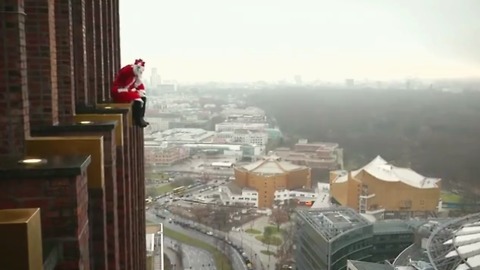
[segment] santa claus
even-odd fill
[[[133,103],[132,113],[135,124],[143,128],[150,124],[144,120],[147,99],[144,85],[141,79],[141,77],[145,67],[145,62],[141,59],[136,59],[134,64],[125,66],[119,71],[112,85],[111,94],[113,101],[117,103]]]

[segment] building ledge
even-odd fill
[[[82,124],[79,120],[79,122],[75,122],[64,124],[49,126],[44,126],[33,128],[31,130],[31,135],[34,136],[48,135],[53,132],[58,133],[63,133],[61,132],[69,133],[79,131],[86,131],[86,130],[94,132],[99,131],[109,131],[115,128],[118,122],[112,121],[93,122],[83,121]]]
[[[19,161],[33,157],[14,157],[0,158],[0,171],[1,179],[16,178],[35,178],[58,177],[66,177],[79,175],[86,170],[91,161],[91,157],[84,155],[79,155],[75,156],[60,156],[34,157],[35,158],[44,159],[44,162],[36,163],[32,164],[22,163]]]

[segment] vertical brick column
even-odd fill
[[[111,0],[101,0],[102,6],[101,10],[102,14],[102,26],[103,30],[102,37],[101,41],[103,42],[104,50],[103,56],[104,72],[103,71],[104,76],[105,96],[108,97],[110,96],[108,95],[111,83],[113,79],[111,62],[111,58],[112,50],[115,50],[112,46],[111,37],[111,9],[110,11],[111,6],[110,4]]]
[[[104,52],[106,46],[104,44],[103,35],[104,31],[103,8],[104,5],[102,0],[93,0],[93,6],[95,25],[95,45],[96,67],[96,82],[97,80],[96,88],[97,94],[96,99],[98,102],[106,100],[109,96],[109,89],[106,88],[105,81],[106,76],[104,75],[105,70],[104,63],[105,59]]]
[[[0,128],[0,155],[17,154],[23,153],[25,144],[23,140],[28,136],[30,131],[28,114],[29,110],[27,83],[25,31],[25,15],[24,7],[21,1],[15,0],[2,0],[0,3],[0,31],[1,35],[0,44],[0,97],[0,126],[5,128]]]
[[[109,50],[110,56],[110,61],[111,77],[112,79],[116,70],[117,63],[116,62],[116,54],[119,49],[119,44],[117,44],[116,39],[116,31],[117,27],[115,19],[116,1],[117,0],[108,0],[109,4],[109,10],[108,8],[109,16],[109,22],[108,26],[109,26],[108,32],[110,36],[110,46],[111,50]]]
[[[139,228],[139,207],[138,200],[139,202],[138,187],[138,151],[137,138],[138,128],[135,126],[131,126],[131,142],[130,146],[132,173],[132,202],[133,212],[132,216],[133,222],[133,233],[134,237],[133,248],[134,265],[135,269],[140,269],[139,251],[140,247]]]
[[[0,159],[0,173],[2,177],[0,181],[0,209],[13,208],[40,208],[42,233],[44,239],[55,238],[62,242],[63,250],[63,262],[55,269],[90,269],[89,235],[87,210],[88,206],[87,175],[86,171],[90,161],[90,157],[73,156],[69,157],[48,157],[45,164],[29,165],[18,164],[18,159]]]
[[[89,102],[87,88],[88,90],[87,71],[87,65],[86,38],[85,15],[85,0],[73,0],[72,3],[73,29],[74,56],[75,88],[75,99],[77,104],[86,104]]]
[[[45,126],[40,128],[32,129],[32,136],[103,136],[103,146],[105,185],[104,189],[93,188],[89,189],[90,215],[91,225],[101,224],[98,226],[91,226],[91,230],[95,255],[92,259],[93,265],[98,269],[119,269],[119,230],[117,208],[117,196],[116,153],[116,138],[115,134],[116,122],[93,122],[90,124],[83,125],[79,124],[66,124],[54,126]],[[105,211],[100,211],[100,209],[105,209]]]
[[[118,216],[120,267],[122,269],[137,269],[132,266],[133,258],[133,252],[132,245],[134,237],[132,229],[132,215],[133,211],[132,206],[132,184],[130,180],[131,176],[130,157],[131,118],[129,105],[121,104],[97,104],[96,108],[94,107],[77,108],[77,117],[87,114],[97,114],[101,115],[122,114],[123,140],[123,145],[117,144],[117,155],[116,170],[117,178]]]
[[[64,0],[60,1],[55,1],[56,46],[57,54],[57,67],[58,89],[58,104],[59,122],[66,122],[70,121],[75,111],[75,96],[74,61],[74,57],[73,52],[74,48],[73,44],[72,11],[72,0]]]
[[[96,29],[95,10],[96,0],[85,0],[85,14],[86,36],[87,65],[87,71],[88,87],[87,91],[89,99],[89,104],[95,104],[97,101],[97,63],[96,56],[97,58],[96,39]]]
[[[120,20],[119,11],[120,5],[119,0],[113,0],[114,4],[114,10],[113,8],[114,16],[114,24],[115,34],[114,39],[116,46],[114,51],[115,55],[115,65],[113,66],[114,70],[114,72],[117,72],[121,67],[120,38]]]
[[[144,147],[144,134],[143,129],[138,129],[138,136],[137,141],[139,154],[138,155],[138,161],[139,159],[138,165],[139,175],[138,179],[139,201],[139,207],[140,211],[139,220],[139,235],[146,235],[145,205],[145,186]],[[146,269],[147,265],[146,264],[146,260],[142,260],[141,258],[146,258],[146,249],[141,247],[146,247],[146,238],[141,236],[140,251],[139,255],[140,259],[140,269]]]
[[[57,62],[56,47],[55,24],[55,4],[54,0],[25,0],[25,11],[27,15],[25,27],[27,50],[28,85],[30,108],[30,122],[32,126],[46,125],[58,123],[58,100],[57,77]]]

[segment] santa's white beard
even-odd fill
[[[139,78],[141,78],[142,75],[144,70],[144,67],[142,66],[135,65],[133,69],[135,75]]]

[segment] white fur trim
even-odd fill
[[[134,100],[137,101],[138,101],[142,103],[143,104],[144,103],[142,99],[140,98]]]
[[[128,88],[118,88],[118,91],[119,93],[124,92],[128,92]]]
[[[146,91],[144,90],[138,90],[139,93],[141,97],[146,97]]]

